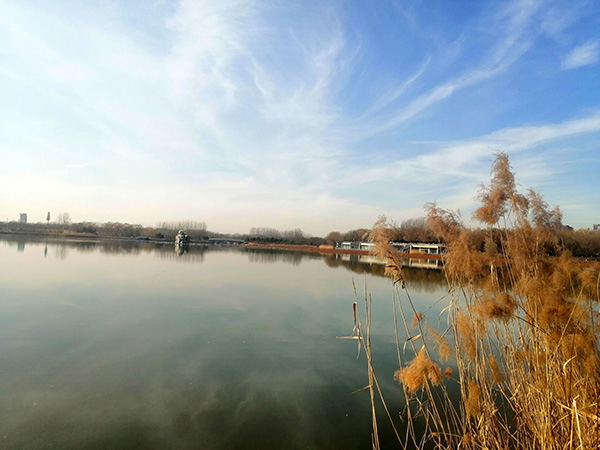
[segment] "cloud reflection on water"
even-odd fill
[[[272,249],[264,249],[252,247],[191,245],[183,252],[178,252],[176,247],[169,243],[125,241],[106,241],[54,240],[50,244],[55,250],[55,257],[64,261],[68,256],[70,250],[80,253],[98,252],[107,254],[138,255],[149,253],[160,259],[178,261],[185,263],[203,263],[207,255],[228,252],[240,252],[248,256],[248,262],[262,264],[273,264],[281,262],[297,266],[307,260],[323,260],[328,267],[335,268],[343,268],[358,274],[367,274],[386,278],[384,264],[359,255],[339,255],[331,254],[323,255],[286,250]],[[432,292],[438,289],[447,287],[446,280],[441,271],[416,268],[408,266],[404,268],[404,276],[406,281],[412,289],[421,290]],[[6,246],[17,245],[17,250],[23,252],[26,244],[31,247],[32,251],[42,245],[43,238],[19,237],[9,236],[2,239]],[[45,252],[47,252],[48,240],[45,240]]]
[[[198,448],[221,449],[244,448],[368,448],[370,440],[369,396],[349,394],[367,384],[364,361],[355,359],[356,346],[334,339],[351,331],[352,280],[357,274],[357,286],[364,277],[374,297],[373,343],[382,387],[399,393],[392,380],[395,363],[389,300],[390,281],[382,276],[383,266],[347,259],[272,250],[191,246],[190,251],[178,257],[172,245],[125,242],[48,241],[49,257],[44,259],[45,240],[0,239],[0,358],[3,362],[0,380],[0,436],[6,436],[6,448],[38,448],[51,444],[58,448]],[[430,301],[442,275],[437,271],[406,269],[407,280],[415,286],[415,303]],[[389,406],[401,411],[400,395],[391,395]],[[17,252],[18,242],[25,243],[23,252]]]

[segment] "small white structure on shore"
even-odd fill
[[[445,245],[438,243],[414,243],[392,242],[390,243],[398,252],[403,253],[438,254],[443,254],[445,250]],[[375,249],[375,244],[371,242],[351,241],[344,241],[337,245],[337,248],[351,250],[360,250],[371,251]]]
[[[410,253],[438,254],[442,254],[446,246],[442,244],[437,244],[415,243],[410,243]]]

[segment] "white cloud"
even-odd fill
[[[517,157],[518,165],[515,172],[526,186],[542,184],[557,171],[556,162],[542,156],[549,150],[543,147],[548,146],[560,141],[588,134],[600,133],[600,113],[594,113],[589,116],[560,123],[506,128],[467,140],[440,144],[432,143],[427,145],[438,148],[429,152],[415,152],[416,156],[393,160],[366,168],[362,167],[346,168],[344,177],[337,181],[338,186],[357,186],[365,188],[374,183],[381,183],[390,186],[402,186],[402,191],[398,194],[410,196],[406,206],[413,205],[415,201],[423,203],[433,199],[426,196],[433,195],[446,199],[443,203],[454,208],[468,208],[474,205],[473,187],[488,180],[490,164],[496,151],[504,151],[513,157]],[[428,192],[432,185],[436,188]]]
[[[173,33],[173,45],[167,67],[170,82],[169,87],[172,93],[179,102],[185,99],[191,102],[197,102],[197,109],[208,104],[212,109],[220,105],[228,107],[234,106],[236,99],[236,89],[232,72],[232,64],[245,51],[243,31],[249,29],[251,16],[248,2],[241,0],[222,1],[218,2],[184,0],[179,5],[172,17],[167,22],[167,26]],[[200,117],[204,119],[209,115],[205,114]]]
[[[529,25],[540,7],[540,1],[524,0],[514,2],[498,12],[490,21],[490,32],[497,39],[490,45],[491,49],[477,67],[467,71],[463,74],[441,83],[398,108],[386,118],[378,117],[376,122],[367,127],[367,135],[374,135],[394,128],[404,123],[436,104],[450,97],[456,92],[489,79],[505,71],[515,63],[529,48],[533,44],[529,31]],[[409,84],[415,80],[408,79]]]
[[[183,1],[168,22],[173,44],[166,60],[167,86],[176,107],[182,111],[191,112],[207,153],[209,166],[225,166],[231,177],[252,177],[255,181],[253,189],[270,188],[279,191],[312,189],[306,185],[317,186],[328,179],[328,169],[341,151],[334,141],[335,128],[331,125],[339,118],[331,96],[337,87],[342,66],[348,71],[352,63],[352,49],[347,48],[344,33],[335,20],[336,10],[330,5],[320,5],[310,14],[296,16],[289,22],[282,18],[281,23],[263,23],[265,17],[281,6],[256,2],[233,1],[221,2],[199,2]],[[204,178],[211,167],[198,167],[198,178]]]
[[[564,59],[561,67],[566,70],[593,64],[597,62],[600,58],[600,42],[596,40],[597,41],[590,41],[573,49],[569,53]]]
[[[431,61],[430,57],[426,57],[419,70],[401,83],[391,88],[384,91],[362,115],[361,120],[376,113],[384,109],[394,103],[406,93],[410,87],[414,85],[417,80],[424,74],[427,67]]]
[[[567,29],[573,25],[577,18],[577,8],[572,5],[574,4],[561,3],[560,4],[548,10],[542,19],[540,25],[540,30],[544,33],[553,38],[560,41],[560,40],[564,39],[564,34]]]
[[[285,2],[184,0],[161,10],[148,29],[131,29],[120,14],[89,5],[76,9],[54,4],[10,2],[0,20],[0,40],[6,42],[0,72],[3,103],[0,113],[5,132],[1,146],[0,193],[19,188],[22,193],[1,206],[19,211],[19,205],[45,213],[53,197],[78,207],[60,206],[76,218],[153,223],[157,220],[195,219],[207,221],[210,228],[236,232],[252,226],[294,227],[296,223],[314,233],[369,223],[381,212],[400,217],[403,211],[418,211],[424,198],[446,197],[452,206],[467,203],[475,184],[486,179],[493,150],[499,149],[514,154],[542,148],[561,139],[597,132],[599,116],[537,126],[513,126],[461,141],[413,144],[402,138],[390,145],[390,132],[458,93],[509,71],[535,42],[536,33],[564,32],[567,27],[554,22],[539,31],[533,25],[543,9],[538,2],[516,1],[485,18],[479,16],[466,27],[477,36],[476,51],[465,58],[472,42],[467,31],[459,37],[438,33],[439,54],[427,45],[401,76],[371,56],[368,39],[361,41],[344,20],[348,11],[331,2],[315,2],[309,9]],[[525,165],[541,179],[553,170],[551,161],[529,158]],[[396,208],[391,186],[402,185],[405,196]],[[459,51],[448,57],[448,42],[459,42]],[[588,43],[587,55],[598,51],[598,41]],[[43,191],[43,206],[35,207],[36,192]],[[395,42],[386,42],[386,56],[393,54]],[[422,139],[426,123],[413,135]],[[585,50],[571,61],[585,61]]]

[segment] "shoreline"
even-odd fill
[[[151,243],[165,245],[174,245],[174,241],[157,239],[140,240],[131,237],[105,236],[99,236],[90,234],[76,233],[67,233],[69,234],[14,232],[0,231],[0,236],[26,237],[43,238],[50,238],[58,240],[92,241],[96,242],[107,241],[136,242],[141,244],[146,243]],[[350,255],[371,256],[373,255],[369,250],[349,249],[344,249],[329,247],[321,247],[308,245],[286,244],[274,244],[249,242],[244,244],[234,245],[240,247],[271,250],[292,251],[325,255],[337,254],[344,255]],[[402,258],[444,260],[444,254],[406,253],[397,253]],[[594,269],[600,269],[600,260],[590,257],[573,257],[581,266]],[[202,241],[192,241],[190,245],[199,245],[208,246],[215,245]]]
[[[324,254],[339,254],[371,256],[374,254],[368,250],[331,248],[325,247],[318,247],[306,245],[280,244],[271,244],[249,243],[246,246],[254,248],[269,249],[274,249],[306,252]],[[403,258],[431,259],[442,260],[444,255],[438,254],[412,253],[397,253]]]
[[[157,239],[153,238],[140,240],[130,237],[108,236],[99,236],[91,234],[79,233],[47,233],[14,232],[0,231],[0,236],[19,236],[41,238],[47,238],[83,241],[85,240],[96,241],[118,241],[174,245],[174,241]],[[244,244],[234,245],[233,246],[261,249],[266,249],[288,251],[295,251],[309,253],[316,253],[325,255],[332,254],[339,254],[369,256],[373,254],[369,250],[349,249],[343,249],[331,247],[316,246],[297,244],[279,244],[248,242]],[[403,258],[431,259],[442,260],[444,255],[436,254],[414,253],[398,253]],[[216,245],[203,241],[192,241],[189,245]]]

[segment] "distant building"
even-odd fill
[[[23,224],[27,223],[27,214],[25,213],[21,213],[20,212],[19,223],[23,223]]]
[[[593,230],[600,230],[600,224],[593,224]]]
[[[391,242],[392,245],[398,252],[403,253],[410,253],[411,244],[410,243],[396,242]]]
[[[410,243],[410,253],[436,254],[442,254],[446,247],[442,244],[438,244],[416,243]]]
[[[445,253],[446,248],[444,244],[411,243],[391,242],[391,244],[398,252],[403,253],[437,254],[441,254]],[[358,241],[346,241],[337,245],[337,248],[352,250],[360,250],[373,251],[375,248],[375,244],[370,242]]]
[[[374,251],[375,249],[375,244],[370,242],[360,242],[359,250]]]

